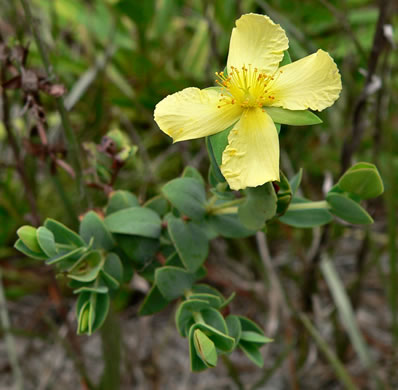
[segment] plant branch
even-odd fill
[[[82,169],[80,158],[79,144],[70,123],[64,103],[63,96],[56,98],[57,109],[59,113],[66,138],[68,143],[69,151],[74,169],[76,174],[76,181],[79,193],[86,204],[87,202],[87,195],[83,180]],[[21,0],[22,5],[24,10],[27,22],[30,28],[37,46],[40,56],[44,66],[47,77],[51,80],[55,77],[44,43],[42,40],[33,18],[28,0]]]
[[[40,224],[40,218],[37,205],[36,198],[34,194],[26,172],[24,162],[20,154],[18,143],[13,132],[9,114],[9,107],[7,94],[5,88],[1,88],[1,102],[0,102],[2,114],[2,119],[14,157],[16,169],[21,179],[24,190],[25,196],[29,204],[31,213],[32,221],[34,225],[39,226]],[[5,83],[5,78],[6,66],[1,66],[1,84]]]
[[[376,71],[381,55],[389,43],[385,35],[384,27],[387,23],[390,16],[389,11],[391,3],[391,0],[379,0],[379,16],[373,40],[372,48],[369,57],[368,62],[366,79],[364,87],[359,97],[354,109],[351,134],[345,139],[341,157],[341,172],[344,173],[351,163],[353,155],[357,150],[360,144],[365,128],[365,123],[364,116],[367,103],[369,96],[375,92],[381,87],[380,83],[380,79],[376,77]]]

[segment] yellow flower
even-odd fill
[[[338,97],[341,90],[341,79],[336,64],[327,52],[320,50],[304,58],[279,68],[278,66],[288,48],[288,39],[283,29],[266,16],[257,14],[245,14],[237,22],[231,36],[227,66],[228,75],[217,73],[218,83],[222,88],[206,89],[188,88],[167,97],[157,104],[154,115],[155,119],[161,130],[173,138],[174,142],[210,136],[234,125],[228,136],[228,145],[223,152],[221,170],[231,189],[235,190],[258,186],[270,181],[279,181],[279,145],[278,134],[273,121],[262,107],[267,106],[280,107],[290,110],[303,110],[310,109],[320,111],[333,104]]]

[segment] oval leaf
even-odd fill
[[[374,198],[380,195],[384,192],[384,185],[379,173],[375,165],[368,163],[358,163],[346,171],[337,184],[343,191],[358,195],[362,199],[367,199]]]
[[[373,219],[358,203],[342,194],[336,193],[328,193],[327,200],[331,207],[331,213],[332,213],[343,220],[353,224],[369,224],[373,223]]]
[[[172,205],[176,208],[183,214],[194,220],[199,220],[203,218],[206,212],[205,204],[206,202],[206,193],[203,184],[195,178],[187,177],[175,179],[169,182],[162,188],[162,192]]]
[[[209,243],[206,234],[195,223],[191,222],[185,223],[180,219],[174,218],[170,218],[168,222],[168,232],[184,265],[189,271],[194,272],[201,266],[208,256],[208,251]]]
[[[161,221],[157,213],[147,208],[139,207],[133,207],[117,211],[106,217],[104,221],[105,225],[109,230],[110,232],[156,238],[159,237],[161,229]]]

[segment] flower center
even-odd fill
[[[270,92],[270,87],[275,79],[283,71],[277,70],[273,75],[268,75],[249,65],[248,67],[244,66],[240,69],[231,66],[230,74],[226,75],[222,72],[216,72],[217,80],[215,82],[223,88],[221,96],[219,108],[226,104],[234,104],[236,103],[245,108],[262,107],[266,105],[270,105],[275,98]]]

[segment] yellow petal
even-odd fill
[[[310,109],[320,111],[332,105],[338,98],[342,88],[340,75],[337,67],[330,55],[326,52],[322,50],[318,50],[317,52],[280,68],[281,73],[278,73],[271,87],[270,94],[275,98],[272,105],[292,110],[299,110]]]
[[[252,13],[244,15],[236,21],[236,28],[233,29],[230,42],[227,65],[229,72],[232,66],[240,69],[244,64],[247,68],[249,64],[267,74],[273,73],[277,68],[279,63],[283,57],[283,52],[288,49],[288,39],[284,30],[267,16]]]
[[[270,181],[279,181],[279,145],[278,134],[274,123],[268,114],[259,108],[253,108],[245,111],[240,120],[234,127],[229,134],[228,139],[229,144],[223,152],[221,170],[231,189],[236,190],[258,186]]]
[[[242,108],[236,104],[226,104],[220,101],[221,96],[219,91],[216,89],[201,90],[197,88],[186,88],[186,89],[168,96],[156,105],[154,114],[154,118],[160,129],[172,138],[174,142],[203,137],[211,135],[224,130],[234,124],[239,118],[242,112]]]

